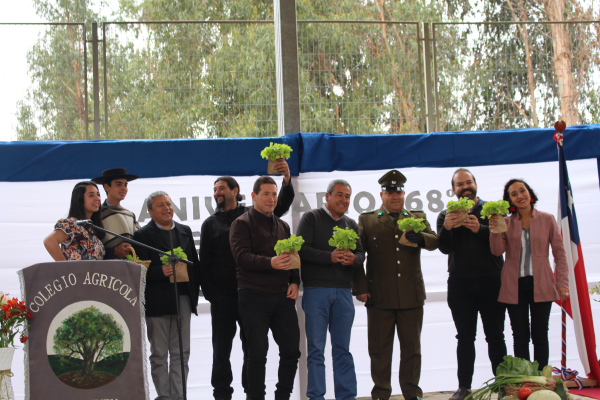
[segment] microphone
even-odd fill
[[[80,226],[84,225],[89,225],[93,224],[93,221],[89,219],[85,219],[87,220],[77,220],[75,223],[75,225]]]

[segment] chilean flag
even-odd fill
[[[569,271],[569,289],[570,297],[565,307],[567,312],[573,319],[579,355],[587,376],[591,379],[600,378],[600,367],[596,353],[595,335],[586,275],[573,198],[571,185],[568,176],[566,161],[562,144],[562,133],[557,133],[555,137],[558,144],[560,178],[559,195],[558,226],[562,236],[566,252]]]

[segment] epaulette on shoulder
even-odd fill
[[[375,210],[365,210],[360,214],[370,214],[375,212]]]

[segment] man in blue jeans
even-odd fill
[[[340,400],[354,400],[357,393],[357,384],[353,358],[349,350],[351,331],[355,313],[352,297],[352,279],[356,269],[363,269],[364,253],[360,240],[356,241],[356,250],[341,250],[329,245],[335,227],[352,229],[358,234],[358,226],[356,222],[345,215],[350,203],[351,191],[350,184],[343,180],[334,180],[328,185],[325,204],[319,209],[308,211],[302,217],[296,233],[306,241],[299,252],[302,263],[301,272],[304,289],[302,304],[305,315],[305,326],[307,342],[308,385],[306,395],[312,400],[324,400],[326,388],[324,353],[328,328],[331,336],[335,392],[335,399]]]

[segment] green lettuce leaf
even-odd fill
[[[415,232],[419,232],[425,230],[426,226],[424,222],[423,224],[424,219],[422,218],[405,218],[403,219],[398,221],[398,226],[401,231],[411,230]]]
[[[463,209],[468,211],[469,210],[474,206],[475,202],[465,197],[461,198],[457,201],[449,201],[447,207],[447,211],[454,210],[458,210]]]
[[[489,218],[494,215],[504,215],[508,214],[510,205],[507,201],[501,200],[497,201],[491,201],[484,204],[482,208],[481,214],[481,218]]]
[[[290,159],[290,153],[293,151],[291,147],[285,144],[282,144],[270,142],[270,146],[264,148],[261,152],[261,157],[265,159],[269,159],[273,161],[281,158]]]
[[[336,249],[351,250],[356,250],[356,243],[358,236],[353,229],[347,228],[342,229],[337,226],[333,228],[333,234],[332,238],[328,242],[330,246],[336,247]]]
[[[278,256],[282,253],[287,253],[293,250],[299,251],[304,241],[302,237],[293,234],[287,239],[279,240],[276,244],[274,248]]]
[[[178,247],[174,249],[174,254],[178,257],[182,259],[187,259],[187,257],[186,253],[184,253],[182,248],[180,247]],[[165,256],[161,256],[160,259],[163,265],[169,265],[169,260],[167,255],[163,255]],[[168,252],[169,254],[172,252]]]
[[[542,376],[542,371],[538,370],[539,363],[536,361],[532,362],[524,359],[508,355],[504,357],[504,361],[497,366],[496,375],[511,375],[538,376]]]

